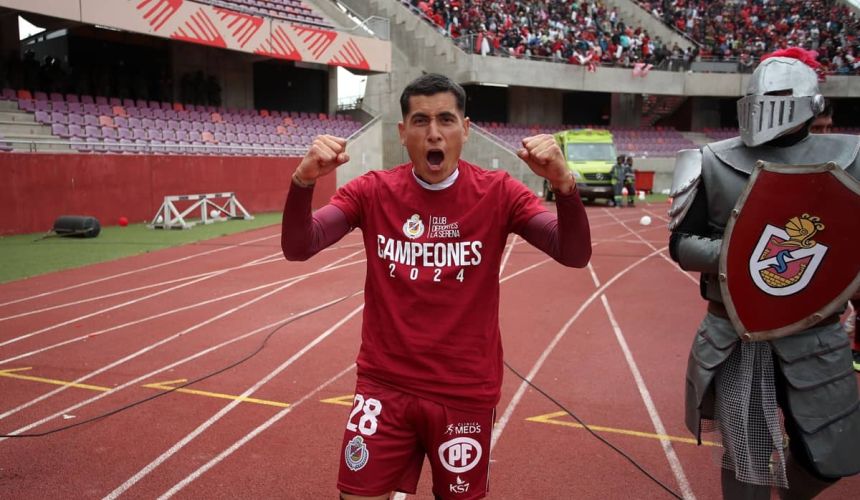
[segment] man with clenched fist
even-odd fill
[[[470,120],[465,115],[465,91],[443,75],[427,74],[411,82],[401,94],[402,121],[397,128],[411,161],[388,170],[371,171],[340,188],[329,204],[312,214],[311,201],[315,181],[348,161],[345,139],[319,135],[295,172],[284,209],[282,247],[288,260],[305,260],[360,227],[368,257],[361,345],[357,360],[357,379],[353,406],[344,433],[338,486],[342,498],[388,498],[393,490],[414,494],[425,455],[430,460],[435,498],[481,499],[487,492],[491,435],[501,388],[503,365],[499,320],[499,270],[508,234],[517,234],[567,267],[586,267],[591,254],[590,233],[586,213],[562,153],[550,134],[526,138],[517,155],[538,175],[548,180],[557,196],[557,215],[550,213],[527,187],[503,171],[488,171],[459,158],[469,134]]]

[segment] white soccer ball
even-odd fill
[[[209,214],[211,218],[218,218],[220,214],[220,211],[216,209],[212,209]]]
[[[163,223],[164,219],[162,215],[158,215],[156,219],[156,223],[159,224]]]
[[[640,221],[639,221],[641,225],[646,226],[650,225],[652,221],[651,217],[647,215],[645,215],[641,217]]]

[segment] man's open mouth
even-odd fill
[[[431,166],[436,167],[441,166],[444,159],[444,155],[443,151],[439,150],[432,150],[427,152],[427,163]]]

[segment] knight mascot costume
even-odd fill
[[[700,149],[680,151],[676,160],[670,212],[670,255],[682,269],[700,273],[700,293],[707,302],[707,312],[694,338],[686,373],[686,424],[701,444],[702,432],[715,431],[721,444],[721,480],[724,499],[769,499],[773,486],[784,499],[810,499],[840,479],[860,472],[860,402],[848,338],[838,318],[860,283],[860,259],[856,258],[860,235],[859,136],[834,134],[810,135],[809,128],[815,116],[824,110],[824,97],[820,94],[814,53],[792,48],[766,55],[749,79],[746,95],[737,102],[740,137],[707,144]]]

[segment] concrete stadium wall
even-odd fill
[[[49,231],[59,215],[87,215],[96,217],[104,226],[115,225],[121,215],[133,222],[150,221],[167,195],[197,194],[219,192],[235,192],[238,200],[250,213],[282,211],[292,174],[299,163],[300,158],[192,156],[151,156],[96,154],[34,154],[4,153],[0,156],[0,173],[4,180],[0,192],[0,211],[4,216],[0,222],[0,235]],[[314,194],[313,207],[317,208],[328,202],[335,189],[336,179],[330,176],[320,180]]]
[[[383,131],[383,120],[377,119],[360,134],[347,143],[347,151],[351,160],[337,169],[337,188],[371,170],[379,170],[392,167],[384,164],[382,151]]]

